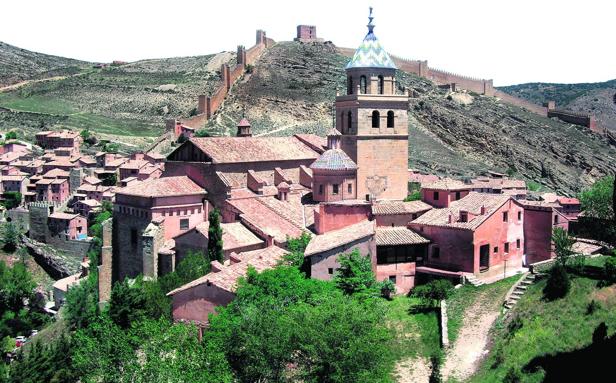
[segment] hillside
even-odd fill
[[[2,42],[0,42],[0,88],[5,86],[10,85],[27,80],[67,75],[77,73],[89,64],[85,62],[77,60],[34,52],[16,47]]]
[[[556,101],[557,108],[566,109],[575,112],[594,115],[597,119],[600,126],[616,131],[616,79],[608,81],[596,83],[563,84],[545,83],[530,83],[501,87],[500,89],[512,95],[523,98],[540,105],[546,100],[552,100]]]
[[[234,55],[226,51],[216,55],[145,60],[114,67],[95,69],[52,81],[31,83],[9,92],[0,93],[0,130],[17,128],[24,131],[26,138],[41,128],[66,127],[76,129],[88,128],[98,133],[101,138],[121,141],[128,145],[146,146],[163,132],[164,119],[179,116],[189,116],[196,105],[197,96],[212,90],[219,81],[220,64],[234,60]]]
[[[463,92],[450,94],[424,79],[405,73],[398,73],[399,85],[411,88],[417,96],[410,101],[410,166],[425,171],[462,176],[475,174],[487,170],[496,170],[516,174],[562,192],[572,194],[602,175],[616,170],[616,151],[602,138],[584,128],[541,117],[519,108],[500,103],[497,99]],[[207,127],[212,133],[232,134],[235,130],[235,124],[244,112],[251,121],[256,135],[287,135],[300,132],[312,132],[323,134],[332,126],[331,109],[337,89],[344,90],[344,65],[348,59],[338,54],[332,44],[282,42],[267,50],[255,67],[253,73],[244,77],[234,88],[221,109]]]

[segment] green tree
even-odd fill
[[[97,319],[99,313],[97,285],[95,278],[86,278],[77,285],[70,288],[67,292],[65,298],[65,316],[71,328],[76,329],[86,328]]]
[[[426,284],[417,286],[413,289],[412,294],[415,297],[419,298],[422,302],[422,306],[427,307],[436,307],[441,300],[447,299],[453,289],[453,285],[449,280],[443,279],[434,279]]]
[[[144,318],[146,313],[146,300],[141,290],[138,286],[133,287],[126,278],[124,281],[116,282],[113,287],[111,293],[108,308],[108,314],[110,319],[123,330],[129,328],[131,324],[136,322]],[[138,281],[133,284],[137,285]]]
[[[25,307],[25,301],[33,298],[33,291],[36,285],[27,269],[26,263],[21,262],[17,262],[10,268],[6,267],[4,262],[0,261],[0,314],[3,314],[5,310],[9,310],[17,314]]]
[[[201,277],[207,274],[211,268],[210,262],[201,251],[188,251],[187,255],[176,265],[176,270],[157,279],[162,291],[166,293],[189,282]]]
[[[545,298],[549,300],[554,300],[566,296],[570,288],[570,280],[565,268],[565,266],[561,263],[557,262],[549,271],[548,279],[543,291]]]
[[[208,131],[204,129],[200,129],[195,132],[195,137],[211,137],[211,135]]]
[[[220,223],[220,213],[218,209],[215,209],[209,212],[208,244],[208,257],[210,262],[215,261],[224,262],[223,243],[223,232]]]
[[[376,287],[376,281],[372,269],[371,261],[369,256],[362,256],[356,248],[351,253],[340,255],[338,259],[340,266],[334,278],[335,285],[346,294],[351,295],[357,293],[373,293],[377,291],[371,291]]]
[[[615,204],[616,204],[615,187],[616,180],[614,176],[607,176],[597,181],[589,188],[582,191],[579,196],[582,208],[586,216],[607,220],[615,220],[614,208]]]
[[[300,268],[304,267],[305,260],[304,253],[306,248],[312,237],[307,232],[303,232],[300,237],[294,238],[287,238],[287,249],[289,253],[283,257],[283,263],[294,266]]]
[[[67,334],[62,333],[60,336],[52,338],[43,344],[41,341],[35,341],[27,352],[20,352],[15,361],[11,364],[10,375],[10,381],[14,383],[31,383],[38,382],[69,383],[78,381],[78,377],[73,367],[71,355],[72,347],[71,341]]]
[[[3,198],[2,205],[8,210],[12,209],[19,206],[21,204],[22,198],[22,194],[18,192],[4,192],[3,194]]]
[[[13,252],[16,250],[18,243],[20,234],[16,226],[13,222],[8,222],[4,225],[3,242],[3,247],[5,251],[9,252]]]
[[[414,201],[421,200],[421,192],[418,190],[414,190],[416,191],[412,191],[404,200],[404,202]]]
[[[575,242],[575,240],[569,235],[567,231],[559,227],[554,227],[552,234],[552,241],[554,245],[554,250],[556,254],[557,263],[558,262],[564,266],[566,266],[569,259],[574,253],[572,247]]]
[[[5,138],[8,142],[8,140],[12,140],[17,139],[17,132],[15,131],[10,131],[6,133]]]

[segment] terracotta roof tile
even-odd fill
[[[329,149],[319,156],[319,158],[310,165],[310,169],[315,170],[315,169],[328,170],[353,170],[357,169],[357,165],[353,161],[342,149]]]
[[[186,195],[206,194],[205,190],[195,183],[189,178],[185,176],[177,176],[175,177],[167,177],[155,179],[150,179],[140,182],[136,182],[126,187],[118,189],[116,192],[123,195],[130,195],[146,197],[160,197]]]
[[[433,209],[425,213],[410,223],[415,224],[446,227],[474,230],[478,227],[499,208],[509,200],[514,201],[511,196],[500,194],[470,192],[467,196],[459,200],[452,202],[448,208],[437,209]],[[459,222],[460,212],[467,212],[476,216],[466,222]],[[484,214],[481,214],[481,207],[484,207]],[[452,221],[448,220],[451,215]]]
[[[242,247],[260,244],[264,243],[264,241],[258,237],[247,228],[240,222],[236,222],[232,223],[224,223],[220,225],[223,231],[223,250],[233,250]],[[208,238],[209,221],[201,223],[195,227],[195,230],[201,233],[204,237]]]
[[[73,214],[60,212],[56,212],[49,215],[49,218],[51,218],[63,220],[71,220],[76,218],[79,217],[79,214]]]
[[[226,291],[235,292],[239,278],[244,277],[246,274],[249,266],[252,266],[256,271],[260,272],[275,267],[288,252],[285,250],[276,246],[271,246],[266,248],[242,253],[238,254],[237,258],[242,260],[240,262],[220,266],[221,270],[211,272],[202,277],[188,283],[166,294],[170,296],[175,294],[209,282],[210,283]]]
[[[429,240],[409,229],[405,227],[376,227],[375,237],[377,246],[396,245],[405,245],[426,244],[430,242]]]
[[[450,190],[464,190],[471,189],[473,185],[467,184],[461,181],[448,178],[444,178],[442,179],[431,182],[428,182],[421,185],[422,189],[429,189]]]
[[[396,201],[384,201],[376,203],[372,206],[372,215],[388,215],[407,214],[411,214],[428,211],[433,207],[422,201],[412,201],[408,202]]]
[[[334,230],[323,234],[314,236],[309,243],[305,251],[305,256],[309,256],[331,250],[349,243],[374,235],[375,231],[375,225],[373,221],[364,220],[364,221],[346,227],[338,230]]]
[[[190,142],[211,158],[214,163],[262,162],[267,161],[278,161],[308,159],[316,159],[318,155],[316,151],[312,149],[295,137],[269,137],[265,138],[253,137],[210,137],[200,138],[191,138]]]

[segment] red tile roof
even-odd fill
[[[559,197],[558,199],[558,203],[560,203],[562,205],[579,205],[580,203],[580,202],[577,198]]]
[[[473,185],[467,184],[461,181],[448,178],[444,178],[442,179],[431,182],[428,182],[421,185],[422,189],[428,189],[449,190],[464,190],[471,189]]]
[[[466,196],[459,200],[452,202],[448,208],[437,209],[433,209],[425,213],[410,223],[413,224],[447,227],[462,229],[473,230],[477,228],[498,209],[503,205],[510,200],[515,201],[509,195],[471,192]],[[460,212],[467,212],[476,216],[473,218],[469,217],[468,222],[459,222]],[[482,206],[484,209],[484,214],[480,214]],[[450,216],[452,219],[450,223]]]
[[[193,144],[216,163],[256,162],[298,160],[305,159],[315,159],[319,156],[316,151],[310,148],[295,137],[269,137],[265,138],[253,137],[210,137],[200,138],[190,138],[190,141]]]
[[[372,221],[364,220],[364,221],[351,225],[341,229],[335,230],[319,235],[314,236],[309,243],[305,251],[305,256],[310,256],[330,250],[334,249],[339,247],[361,239],[375,235],[375,223]]]
[[[372,215],[388,215],[407,214],[411,214],[428,211],[433,207],[422,201],[412,201],[408,202],[396,201],[382,201],[375,203],[372,207]]]
[[[430,242],[429,240],[409,229],[405,227],[376,227],[375,237],[377,246],[398,245],[407,245],[426,244]]]
[[[206,194],[205,190],[195,183],[189,178],[186,176],[177,176],[154,179],[149,179],[144,181],[132,183],[128,187],[121,188],[116,191],[117,194],[138,196],[147,197],[159,197]]]
[[[240,222],[235,222],[233,223],[223,223],[221,226],[223,233],[223,250],[232,250],[247,246],[255,245],[264,243],[264,241],[262,240],[249,230]],[[195,227],[196,231],[200,232],[203,236],[208,237],[209,221],[201,223]]]
[[[166,295],[171,296],[175,294],[201,285],[206,283],[210,283],[226,291],[235,292],[239,278],[244,277],[246,274],[249,266],[252,266],[256,271],[260,272],[275,267],[283,258],[289,252],[276,246],[271,246],[263,249],[240,253],[235,258],[239,259],[242,261],[228,265],[217,265],[221,271],[213,271],[170,292]]]

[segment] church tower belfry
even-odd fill
[[[390,57],[380,44],[373,31],[375,26],[372,22],[372,7],[370,10],[368,32],[363,41],[346,67],[347,83],[347,93],[336,97],[336,127],[341,133],[341,147],[357,165],[357,198],[368,197],[372,199],[403,199],[407,196],[408,178],[408,96],[404,94],[397,94],[395,80],[396,66]]]

